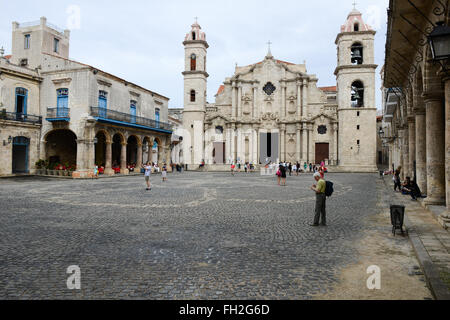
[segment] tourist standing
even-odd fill
[[[234,177],[235,165],[232,161],[231,166],[231,173]]]
[[[288,165],[289,172],[289,176],[292,176],[292,168],[293,170],[292,165],[290,161]]]
[[[282,163],[280,163],[278,167],[277,172],[276,171],[278,185],[280,186],[281,176],[281,171]]]
[[[163,182],[167,181],[167,167],[165,163],[162,168],[162,180]]]
[[[282,165],[280,165],[281,181],[281,186],[286,186],[286,176],[287,170],[286,166]]]
[[[295,164],[292,166],[292,169],[296,174],[298,177],[298,169],[297,164],[299,163]]]
[[[147,191],[151,190],[150,179],[151,172],[152,170],[152,166],[151,166],[148,161],[146,164],[141,167],[143,167],[145,171],[144,172],[145,181],[147,185],[146,191],[147,189]]]
[[[394,173],[394,191],[397,191],[397,187],[399,192],[400,190],[401,192],[401,181],[400,176],[402,167],[400,165]]]
[[[314,175],[314,178],[318,184],[314,184],[311,188],[316,194],[316,202],[314,222],[311,226],[319,226],[319,221],[321,218],[321,225],[326,227],[326,197],[325,193],[326,187],[326,183],[324,179],[322,179],[320,173],[316,172]]]

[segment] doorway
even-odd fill
[[[316,143],[315,150],[315,163],[318,164],[327,159],[329,159],[329,143]]]
[[[13,145],[12,168],[12,174],[21,173],[29,173],[28,157],[30,140],[25,137],[15,137],[13,141]]]

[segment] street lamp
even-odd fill
[[[432,56],[433,60],[438,61],[448,59],[450,58],[450,27],[446,25],[445,26],[443,22],[439,22],[428,37],[428,40],[431,48]]]

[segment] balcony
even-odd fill
[[[172,125],[147,118],[137,116],[129,114],[97,107],[91,107],[90,115],[100,122],[113,124],[153,131],[167,133],[172,133]]]
[[[25,114],[21,113],[9,112],[3,110],[1,111],[0,112],[0,120],[16,121],[21,122],[35,124],[42,124],[42,117],[38,116]]]
[[[68,108],[48,108],[47,111],[47,115],[46,120],[50,122],[69,122],[70,120],[70,109]]]

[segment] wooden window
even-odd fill
[[[194,54],[192,54],[190,58],[190,65],[191,71],[195,71],[196,69],[196,55]]]
[[[191,90],[190,95],[190,100],[191,102],[195,102],[196,100],[196,94],[195,90]]]

